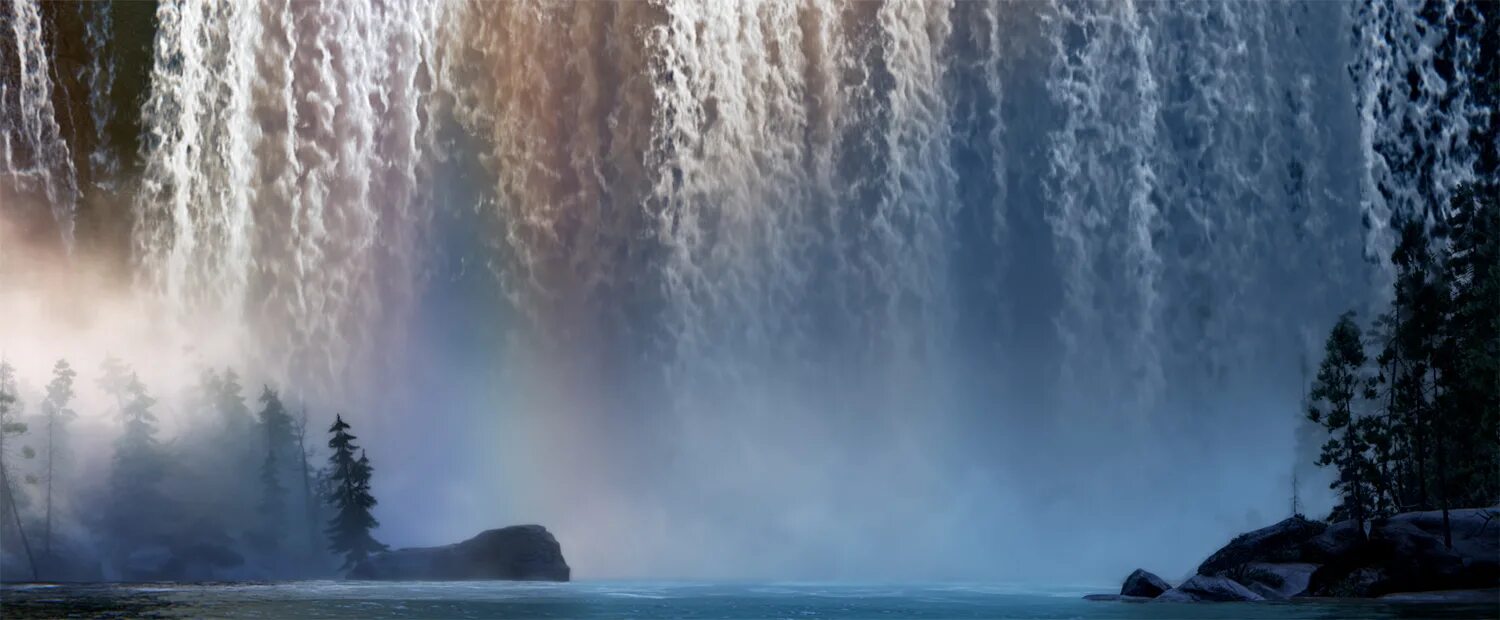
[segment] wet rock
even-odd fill
[[[1123,596],[1153,598],[1172,588],[1170,584],[1156,575],[1142,569],[1137,569],[1129,575],[1123,583],[1120,595]]]
[[[1320,566],[1309,563],[1267,563],[1254,562],[1243,565],[1243,570],[1231,578],[1268,600],[1284,600],[1304,594],[1308,587],[1311,577]]]
[[[1500,586],[1500,520],[1493,517],[1496,509],[1461,509],[1449,511],[1453,546],[1448,549],[1444,540],[1441,511],[1413,512],[1371,522],[1368,540],[1343,544],[1338,553],[1325,556],[1326,563],[1312,575],[1307,593],[1317,596],[1373,597],[1395,592],[1413,592],[1491,588]]]
[[[1265,600],[1262,596],[1229,578],[1215,576],[1195,575],[1175,588],[1164,593],[1153,600],[1160,602],[1215,602],[1260,601]]]
[[[1309,520],[1297,515],[1270,526],[1240,535],[1212,555],[1198,567],[1198,574],[1208,576],[1217,575],[1251,562],[1272,563],[1295,563],[1303,561],[1302,550],[1304,543],[1324,533],[1328,526],[1323,523]]]
[[[1320,534],[1306,541],[1301,547],[1301,561],[1316,564],[1334,563],[1348,558],[1355,553],[1364,541],[1353,520],[1345,520],[1329,526]]]
[[[485,531],[466,541],[441,547],[411,548],[378,553],[357,565],[350,575],[354,579],[384,580],[494,580],[569,581],[570,570],[553,535],[540,525],[523,525]]]
[[[1388,576],[1388,582],[1381,584],[1383,592],[1444,590],[1500,587],[1500,519],[1494,519],[1491,511],[1476,509],[1450,511],[1452,549],[1447,547],[1444,540],[1442,511],[1404,513],[1373,524],[1370,535],[1371,554]]]

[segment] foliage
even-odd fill
[[[330,539],[330,550],[345,557],[343,568],[347,570],[353,568],[372,553],[385,550],[386,546],[375,540],[370,534],[370,530],[378,526],[378,522],[370,512],[377,502],[371,493],[370,485],[373,469],[366,455],[354,442],[357,437],[349,433],[350,426],[337,415],[336,420],[328,431],[333,435],[327,445],[334,451],[329,460],[331,471],[329,477],[331,495],[327,498],[337,510],[326,531]],[[354,457],[355,451],[359,451],[359,458]]]

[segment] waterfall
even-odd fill
[[[44,44],[40,1],[34,0],[17,0],[10,3],[0,27],[7,36],[0,62],[4,62],[4,81],[0,85],[0,172],[7,181],[0,197],[22,209],[49,209],[58,238],[66,245],[71,244],[73,237],[73,214],[76,207],[77,189],[74,164],[68,144],[61,133],[53,100],[52,60]]]
[[[373,5],[344,10],[303,3],[165,2],[158,7],[151,95],[143,107],[145,168],[136,202],[135,254],[145,279],[184,314],[221,313],[231,325],[250,317],[260,339],[268,341],[267,353],[289,373],[332,379],[379,321],[380,268],[398,282],[410,279],[415,269],[404,262],[421,230],[424,193],[416,177],[430,141],[421,121],[423,92],[418,76],[427,60],[427,30],[420,5]]]
[[[745,520],[823,550],[830,563],[858,565],[841,542],[872,531],[914,545],[959,545],[942,528],[1000,509],[965,489],[986,484],[1062,523],[1079,519],[1052,490],[1029,488],[1017,471],[1040,466],[1129,513],[1141,486],[1193,463],[1186,482],[1215,486],[1214,472],[1261,457],[1235,445],[1290,447],[1301,359],[1311,355],[1339,311],[1377,308],[1387,294],[1392,220],[1417,217],[1437,227],[1456,188],[1478,176],[1488,148],[1472,139],[1493,121],[1477,80],[1495,11],[1459,1],[1293,2],[868,2],[851,0],[586,2],[373,0],[342,3],[161,0],[143,29],[121,25],[152,6],[128,3],[73,5],[13,0],[0,16],[0,241],[52,239],[66,260],[114,260],[173,329],[232,333],[245,360],[273,378],[330,399],[458,373],[447,357],[411,355],[412,326],[460,324],[499,369],[481,415],[536,446],[489,464],[500,470],[534,458],[578,477],[568,489],[533,490],[538,504],[606,503],[641,520],[666,519],[631,503],[649,479],[660,503],[759,500],[768,507],[700,518],[698,534]],[[1224,502],[1259,502],[1280,505],[1279,488],[1223,489]],[[852,523],[828,505],[887,517]],[[130,241],[120,254],[94,245],[113,234]],[[454,282],[480,291],[455,302]]]

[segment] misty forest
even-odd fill
[[[1204,601],[1373,596],[1499,586],[1500,487],[1500,3],[1451,0],[1107,2],[1032,1],[562,2],[511,0],[7,2],[0,4],[0,582],[97,582],[338,579],[755,580],[1112,584],[1141,566],[1188,579],[1176,585],[1139,569],[1112,600]]]
[[[328,458],[312,462],[320,454],[311,443],[324,437],[315,427],[310,439],[306,409],[291,411],[277,392],[267,386],[251,401],[234,370],[203,370],[199,385],[184,401],[194,408],[194,425],[169,438],[160,437],[156,400],[135,372],[115,357],[104,358],[96,374],[97,387],[109,398],[119,431],[108,446],[75,446],[69,426],[79,415],[72,409],[78,374],[66,360],[57,361],[42,398],[30,412],[21,398],[13,366],[0,361],[0,500],[8,519],[0,537],[6,551],[6,575],[58,581],[323,577],[341,566],[345,571],[384,546],[369,536],[378,523],[370,514],[376,503],[370,492],[373,467],[340,415],[328,428]],[[105,473],[80,477],[78,463],[100,455],[77,455],[80,448],[106,452]]]

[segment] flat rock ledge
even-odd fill
[[[378,553],[358,564],[350,574],[352,579],[375,580],[426,580],[443,581],[468,580],[569,581],[570,571],[555,537],[541,525],[520,525],[485,531],[466,541],[440,547],[408,548]]]

